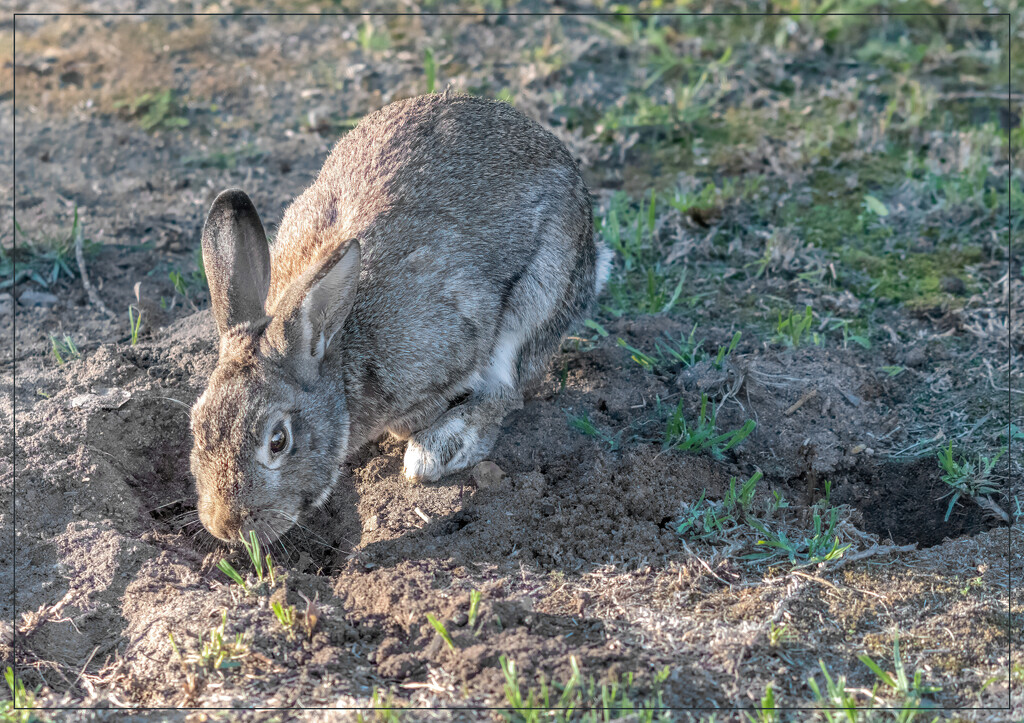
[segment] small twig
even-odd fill
[[[839,591],[838,587],[832,583],[820,577],[798,570],[792,570],[791,574],[805,578],[831,588],[832,590]]]
[[[784,414],[789,417],[808,401],[817,395],[817,389],[812,389],[803,395],[802,395],[800,399],[786,410],[785,410]]]
[[[882,555],[900,552],[908,552],[917,549],[917,543],[911,543],[903,546],[887,545],[879,545],[876,543],[871,547],[849,555],[845,556],[832,566],[831,571],[833,572],[848,563],[863,559],[877,555]]]
[[[972,500],[983,509],[988,511],[1000,519],[1008,525],[1011,525],[1011,518],[1003,509],[988,496],[983,497],[971,496]]]
[[[736,373],[736,380],[730,389],[725,393],[715,410],[715,416],[716,418],[728,400],[735,397],[745,381],[745,373]],[[737,402],[742,409],[742,404],[737,401]],[[733,371],[731,365],[729,371]]]
[[[432,521],[430,517],[417,506],[414,510],[415,514],[421,518],[424,522],[428,524]]]
[[[689,547],[685,540],[682,540],[683,547],[687,552],[690,555],[700,563],[707,571],[710,574],[717,580],[731,588],[733,587],[732,583],[725,580],[713,571],[709,564],[699,556],[694,553]]]
[[[116,319],[116,315],[105,305],[99,296],[98,293],[89,280],[86,269],[83,249],[84,241],[80,225],[76,224],[75,239],[74,238],[76,260],[83,285],[92,304],[108,317],[112,319]]]

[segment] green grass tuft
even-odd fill
[[[451,650],[456,651],[456,646],[450,634],[444,624],[432,615],[428,613],[426,617],[429,623],[441,637]]]
[[[67,334],[63,334],[61,338],[51,335],[50,338],[52,352],[58,364],[62,366],[68,361],[80,358],[81,354],[71,336]]]
[[[505,681],[503,688],[507,705],[513,710],[498,711],[508,723],[526,723],[583,721],[587,723],[622,719],[646,723],[671,720],[669,712],[665,709],[660,688],[669,675],[669,668],[664,668],[655,675],[653,682],[653,692],[639,701],[632,672],[599,685],[593,678],[585,679],[575,656],[570,656],[571,677],[565,682],[549,681],[541,675],[538,688],[524,688],[518,666],[505,656],[500,656],[499,662]]]
[[[716,459],[722,459],[725,453],[743,442],[756,428],[754,420],[747,420],[740,428],[719,434],[717,432],[716,416],[708,407],[709,400],[707,394],[702,394],[700,410],[696,422],[688,424],[685,417],[683,399],[670,414],[666,427],[662,448],[694,453],[708,452]]]

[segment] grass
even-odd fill
[[[626,20],[627,34],[644,43],[649,55],[649,71],[645,80],[628,91],[623,103],[608,108],[597,121],[594,130],[607,138],[613,133],[639,130],[655,134],[665,144],[685,138],[685,134],[710,115],[713,106],[726,92],[725,78],[732,54],[732,47],[726,47],[719,58],[709,61],[700,61],[680,54],[671,47],[667,39],[668,27],[654,16],[641,22],[637,19]],[[666,84],[672,88],[672,94],[667,97],[657,91]],[[612,23],[607,23],[604,28],[614,31]]]
[[[19,223],[15,223],[15,236],[20,239],[15,250],[9,250],[0,246],[0,290],[10,288],[24,281],[32,281],[47,289],[62,278],[75,278],[75,245],[78,238],[83,235],[83,228],[75,206],[70,228],[67,234],[28,236]],[[98,245],[87,238],[82,238],[83,254],[89,255]]]
[[[845,677],[833,678],[824,662],[819,659],[824,685],[823,690],[814,675],[809,679],[808,684],[814,695],[815,703],[820,706],[818,713],[829,723],[867,723],[871,721],[891,720],[897,723],[911,723],[925,712],[927,720],[938,720],[938,717],[928,717],[937,707],[926,702],[926,697],[942,689],[924,683],[923,674],[919,669],[909,676],[902,658],[897,634],[894,640],[893,651],[893,672],[886,671],[867,655],[861,655],[857,658],[875,674],[878,683],[869,691],[848,689]],[[863,704],[858,695],[867,699]]]
[[[142,93],[129,100],[121,100],[114,103],[114,108],[121,110],[124,116],[136,120],[145,131],[156,131],[183,128],[189,125],[188,119],[185,115],[185,109],[177,92],[171,89],[163,89]]]
[[[786,624],[777,624],[774,622],[770,622],[767,636],[770,647],[775,648],[781,648],[796,640],[799,635]]]
[[[524,688],[519,669],[515,662],[502,655],[498,660],[503,674],[505,702],[512,710],[498,711],[508,723],[538,723],[542,721],[579,721],[592,722],[625,719],[647,723],[672,720],[669,713],[665,710],[660,689],[670,672],[668,666],[656,675],[653,682],[653,692],[639,701],[632,672],[599,685],[592,676],[585,680],[575,656],[570,657],[571,676],[564,682],[549,681],[541,674],[538,688]]]
[[[798,568],[838,560],[852,545],[841,544],[837,531],[839,509],[831,508],[824,519],[819,511],[815,510],[813,514],[811,533],[801,539],[790,539],[783,530],[772,530],[767,524],[752,517],[747,522],[763,536],[756,544],[769,549],[742,557],[751,561],[767,561],[781,555],[794,567]]]
[[[386,26],[379,27],[368,17],[359,27],[357,33],[358,42],[363,52],[368,55],[376,55],[390,48],[392,43],[391,38]]]
[[[427,614],[426,617],[429,623],[448,646],[451,650],[455,651],[456,647],[452,638],[445,625],[431,614]]]
[[[777,723],[780,719],[776,706],[772,684],[768,684],[762,697],[759,708],[753,713],[746,713],[747,719],[753,723]]]
[[[35,697],[33,693],[28,691],[23,681],[15,675],[14,669],[8,665],[5,670],[4,676],[11,694],[11,700],[0,702],[0,721],[7,723],[29,723],[42,719],[34,712],[35,702]]]
[[[260,542],[255,530],[250,530],[248,541],[243,537],[241,541],[247,553],[254,568],[257,579],[260,583],[264,583],[264,574],[268,577],[272,586],[274,583],[274,574],[272,561],[269,552],[264,555],[261,550]]]
[[[665,260],[665,227],[645,219],[651,206],[671,209],[703,226],[726,208],[737,219],[739,236],[790,230],[818,259],[840,288],[849,289],[869,307],[892,302],[925,309],[958,301],[941,287],[945,277],[958,276],[972,291],[980,252],[993,223],[1003,225],[1010,196],[1023,194],[1014,178],[1008,194],[1000,169],[1005,155],[1005,131],[997,123],[969,118],[970,103],[948,102],[918,75],[925,56],[941,76],[963,73],[1005,82],[1006,49],[979,45],[952,52],[959,41],[925,21],[906,18],[884,25],[861,18],[761,18],[755,31],[741,18],[634,17],[623,12],[594,22],[600,33],[634,52],[647,71],[628,83],[614,107],[576,113],[585,135],[622,143],[632,134],[643,134],[631,149],[654,165],[667,158],[697,180],[656,198],[651,191],[634,201],[615,199],[595,219],[598,230],[623,262],[603,302],[608,313],[660,313],[680,278]],[[788,77],[771,86],[785,102],[768,104],[762,109],[736,105],[732,69],[749,67],[751,48],[769,49],[783,63],[804,53],[800,38],[820,40],[838,57],[845,53],[871,81],[850,86],[839,98],[809,100]],[[795,157],[764,173],[745,172],[741,183],[723,177],[721,169],[753,147],[776,138],[788,138]],[[700,35],[702,54],[680,52],[679,40]],[[945,146],[956,150],[945,167],[935,161]],[[670,7],[645,3],[647,11]],[[1015,138],[1024,137],[1024,130],[1014,127]],[[916,249],[923,238],[932,248]]]
[[[173,269],[167,274],[177,294],[191,302],[191,294],[196,291],[201,291],[206,288],[208,283],[201,249],[197,249],[195,253],[196,265],[196,270],[190,272],[186,275],[177,269]]]
[[[755,544],[769,548],[764,551],[745,556],[745,559],[756,561],[770,560],[781,554],[796,568],[838,560],[852,545],[841,543],[837,533],[839,510],[831,505],[832,481],[825,480],[825,496],[812,506],[812,530],[800,539],[791,539],[781,530],[772,530],[767,523],[750,517],[746,521],[764,537]]]
[[[688,336],[681,335],[677,341],[666,335],[666,341],[656,341],[656,351],[659,361],[663,365],[667,362],[688,367],[695,365],[703,356],[702,348],[703,340],[695,341],[695,335],[697,327],[696,322]]]
[[[132,346],[137,344],[141,328],[142,316],[142,312],[133,305],[130,304],[128,308],[130,327],[130,342]]]
[[[618,439],[597,427],[590,419],[586,412],[579,415],[574,415],[567,412],[568,420],[570,427],[587,435],[596,438],[608,445],[613,452],[619,448],[619,443]]]
[[[271,604],[272,611],[277,619],[284,628],[290,629],[294,626],[296,619],[294,606],[289,606],[285,607],[280,601],[276,601]]]
[[[991,496],[999,492],[999,488],[992,475],[995,466],[1006,451],[1005,447],[993,456],[979,454],[973,461],[961,456],[954,456],[952,441],[946,448],[939,451],[938,460],[942,473],[942,480],[951,488],[947,495],[951,498],[947,508],[944,520],[948,521],[957,502],[963,497],[969,498],[985,509],[993,510],[996,505]]]
[[[813,313],[811,305],[807,305],[802,315],[796,313],[792,310],[785,318],[780,311],[774,336],[772,340],[791,348],[798,348],[808,336],[808,332],[813,322]],[[819,341],[817,333],[813,333],[811,337],[813,344],[818,345]]]
[[[50,336],[51,346],[51,350],[58,364],[62,366],[68,361],[80,358],[81,354],[71,336],[65,333],[59,338],[53,335]]]
[[[468,614],[468,624],[471,630],[475,627],[479,612],[480,603],[482,598],[482,593],[478,590],[472,590],[470,593],[470,606]]]
[[[728,345],[720,345],[713,362],[713,367],[720,369],[723,365],[726,358],[728,356],[735,350],[741,338],[741,332],[736,330]]]
[[[248,645],[243,641],[243,633],[238,633],[232,638],[225,635],[227,612],[223,612],[220,625],[213,628],[205,635],[199,635],[197,649],[183,656],[172,633],[168,633],[174,653],[186,667],[206,671],[220,671],[240,668],[243,660],[249,653]]]
[[[820,683],[817,674],[807,679],[816,709],[815,719],[822,719],[829,723],[877,723],[890,720],[896,723],[911,723],[925,712],[927,720],[939,720],[927,715],[935,712],[936,706],[927,703],[927,696],[942,690],[926,683],[920,669],[910,676],[902,659],[898,634],[893,643],[893,671],[887,671],[866,654],[857,658],[875,674],[877,682],[871,690],[849,688],[845,676],[834,677],[823,660],[818,660],[821,673]],[[746,714],[751,723],[773,723],[782,720],[771,684],[768,684],[758,708]]]
[[[253,567],[257,582],[262,585],[266,578],[272,587],[276,582],[272,559],[269,553],[263,554],[259,540],[255,530],[250,530],[249,538],[241,537],[241,542]],[[239,586],[248,594],[249,588],[245,579],[239,571],[226,559],[221,559],[217,565],[218,569]]]
[[[799,568],[837,560],[850,548],[850,544],[841,542],[838,532],[839,509],[830,505],[831,483],[826,482],[826,496],[812,507],[811,529],[793,537],[778,524],[769,524],[769,519],[788,505],[777,492],[772,500],[765,500],[765,514],[758,516],[754,511],[755,491],[762,474],[759,470],[739,486],[735,477],[730,479],[729,488],[721,501],[709,501],[703,491],[694,503],[683,503],[683,514],[673,523],[676,533],[684,538],[701,542],[718,543],[734,537],[749,537],[751,532],[755,533],[754,545],[757,551],[737,556],[737,559],[753,562],[769,562],[782,558],[794,568]]]
[[[434,93],[436,86],[436,63],[434,53],[431,48],[424,49],[424,71],[425,77],[426,93]]]
[[[694,423],[687,423],[684,412],[684,403],[682,399],[668,417],[662,448],[692,453],[708,452],[716,459],[724,459],[724,453],[734,448],[747,438],[757,428],[754,420],[747,419],[740,428],[719,434],[717,433],[716,414],[708,408],[709,400],[707,394],[702,394],[700,410],[697,419]]]
[[[669,313],[680,300],[686,278],[685,269],[671,269],[664,259],[658,236],[657,194],[653,190],[647,203],[631,204],[624,194],[614,194],[606,214],[595,214],[595,232],[601,236],[621,261],[621,270],[610,279],[607,286],[607,293],[612,302],[603,307],[615,316],[631,313],[648,314]]]
[[[819,666],[822,672],[825,687],[823,692],[814,675],[808,679],[808,685],[813,693],[815,702],[820,706],[819,711],[828,723],[839,723],[844,720],[850,723],[857,723],[861,718],[858,712],[858,703],[852,692],[847,689],[846,680],[844,675],[834,679],[823,661],[819,659]]]
[[[371,708],[373,712],[374,720],[380,723],[398,723],[400,720],[400,716],[396,706],[390,693],[382,697],[379,688],[374,687],[371,698]],[[367,723],[367,720],[360,711],[356,716],[357,723]]]
[[[914,718],[924,698],[929,695],[941,691],[941,687],[928,685],[923,682],[923,673],[919,669],[909,677],[901,656],[898,633],[894,638],[893,649],[893,665],[894,671],[890,673],[884,670],[871,658],[865,654],[858,657],[877,677],[880,682],[887,690],[890,697],[894,696],[900,703],[903,709],[897,720],[907,723]]]
[[[224,170],[234,170],[240,163],[255,162],[266,156],[265,152],[259,150],[251,141],[236,148],[221,150],[214,150],[207,153],[187,156],[182,159],[182,164],[188,167],[199,168],[210,168]]]
[[[244,592],[248,593],[248,587],[245,580],[239,572],[225,559],[223,559],[218,562],[217,567],[231,580],[242,588]]]
[[[648,370],[653,370],[658,360],[631,346],[623,338],[617,338],[617,344],[631,353],[631,359],[638,364]]]
[[[713,541],[720,539],[733,527],[739,525],[750,512],[756,486],[763,475],[761,471],[757,471],[741,485],[737,488],[737,481],[735,477],[730,478],[729,489],[721,502],[712,502],[705,499],[706,492],[702,492],[697,501],[691,505],[687,505],[685,513],[675,524],[675,531],[680,536],[698,540]]]
[[[609,333],[601,324],[592,319],[588,319],[583,322],[585,328],[590,329],[596,333],[588,337],[587,336],[575,335],[567,336],[566,340],[573,342],[573,349],[576,351],[581,351],[585,352],[594,349],[600,343],[601,339],[609,337]],[[567,367],[564,372],[567,376]]]
[[[829,319],[827,323],[830,331],[837,331],[841,332],[842,346],[844,349],[849,348],[849,344],[852,342],[865,349],[870,349],[872,345],[869,337],[864,333],[857,333],[852,330],[860,325],[856,320],[850,319]]]
[[[714,357],[703,350],[704,340],[695,340],[697,325],[695,323],[689,335],[680,335],[678,341],[667,333],[664,339],[656,339],[654,352],[649,354],[630,345],[622,338],[617,338],[617,344],[631,353],[631,360],[648,370],[670,371],[679,366],[690,367],[704,360],[710,360],[714,368],[721,369],[727,357],[735,351],[743,332],[736,331],[728,344],[720,345]]]

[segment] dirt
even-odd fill
[[[890,661],[897,634],[907,658],[941,688],[927,699],[937,707],[998,706],[1010,697],[1007,645],[1021,636],[1007,599],[1010,574],[1020,575],[1019,532],[966,498],[952,508],[934,452],[917,444],[951,418],[961,429],[981,387],[956,372],[966,358],[1005,350],[966,331],[975,320],[947,310],[921,316],[889,305],[876,321],[891,328],[868,349],[837,342],[788,348],[720,299],[814,294],[796,274],[723,276],[721,252],[691,242],[694,294],[714,286],[717,295],[667,314],[595,313],[607,337],[586,328],[567,341],[523,409],[508,416],[487,470],[461,472],[434,484],[412,485],[400,475],[404,443],[386,437],[365,446],[346,463],[345,482],[325,507],[270,547],[276,580],[259,582],[242,550],[226,548],[200,527],[188,465],[188,412],[216,363],[216,333],[203,284],[193,276],[202,214],[221,187],[243,185],[270,220],[311,180],[340,129],[309,130],[308,114],[327,101],[334,120],[356,116],[420,88],[423,37],[447,35],[463,44],[440,65],[461,81],[519,88],[518,106],[556,129],[585,164],[598,204],[614,189],[643,183],[623,176],[632,143],[605,148],[560,124],[548,89],[564,82],[579,103],[615,99],[622,81],[577,20],[434,18],[392,23],[393,42],[407,51],[384,63],[359,48],[355,20],[334,31],[311,18],[18,19],[18,109],[0,99],[3,120],[18,119],[16,184],[4,202],[34,234],[66,235],[75,208],[89,241],[88,267],[101,298],[120,315],[110,320],[90,301],[77,273],[47,285],[57,303],[0,316],[14,347],[3,351],[3,420],[15,446],[0,462],[1,555],[16,591],[0,599],[2,652],[43,705],[100,708],[366,707],[377,690],[402,706],[451,708],[507,705],[500,659],[516,661],[523,684],[568,679],[574,665],[603,683],[635,673],[638,698],[660,692],[664,705],[680,709],[756,706],[769,683],[787,706],[812,705],[807,679],[820,674],[819,660],[858,689],[877,682],[858,654]],[[760,536],[747,525],[707,541],[678,534],[679,520],[700,499],[717,501],[760,469],[755,514],[794,537],[808,536],[815,511],[836,508],[846,558],[797,568],[780,558],[752,564]],[[716,408],[719,431],[757,422],[744,443],[719,455],[684,453],[665,445],[665,418],[680,404],[691,422],[706,394]],[[116,101],[159,87],[188,87],[185,130],[146,131]],[[642,366],[619,341],[650,353],[661,343],[686,337],[697,322],[706,350],[728,345],[738,327],[743,337],[726,359]],[[200,670],[184,661],[225,615],[224,638],[241,634],[247,650],[238,669]],[[546,76],[541,63],[513,71],[488,53],[503,42],[538,47],[560,41],[571,62]],[[81,356],[57,362],[50,337],[72,334]],[[146,309],[141,338],[133,343],[124,311],[133,303]],[[269,609],[273,601],[296,608],[297,623],[286,629]],[[248,593],[217,569],[223,558],[247,575]],[[782,644],[769,640],[767,623],[787,625],[795,637]],[[174,269],[191,280],[186,297],[167,276]],[[486,713],[450,709],[435,716],[471,720]],[[600,433],[586,435],[571,423],[583,414]],[[213,150],[230,150],[235,161],[210,166]],[[428,614],[445,624],[452,646],[427,621]],[[472,591],[481,593],[476,621],[468,620]],[[124,711],[59,715],[116,719]],[[326,44],[339,31],[346,38],[341,51]],[[19,279],[14,295],[39,284]],[[950,328],[964,337],[950,347]]]
[[[602,568],[615,578],[638,574],[657,577],[692,560],[671,524],[680,515],[679,500],[722,497],[730,476],[757,464],[793,499],[809,493],[808,475],[835,479],[834,501],[859,509],[864,531],[926,547],[993,527],[983,515],[963,506],[943,525],[942,483],[931,460],[907,464],[827,452],[831,448],[847,449],[865,424],[877,418],[876,401],[862,401],[860,414],[822,415],[822,401],[785,417],[800,390],[774,390],[751,381],[785,369],[785,359],[799,358],[800,373],[863,393],[852,360],[833,350],[787,355],[736,354],[751,386],[742,413],[755,415],[773,433],[752,435],[741,464],[662,450],[658,443],[635,441],[618,450],[566,427],[567,414],[589,409],[596,424],[643,425],[657,396],[698,401],[688,375],[657,376],[631,363],[627,352],[607,340],[587,351],[564,351],[536,395],[509,418],[491,459],[505,474],[481,489],[468,471],[424,487],[409,484],[400,474],[404,444],[386,438],[365,448],[351,461],[349,481],[326,508],[271,549],[278,567],[289,570],[276,593],[302,611],[305,597],[319,596],[321,623],[310,640],[283,641],[268,611],[233,592],[214,565],[227,552],[197,525],[187,464],[189,407],[215,363],[213,322],[206,311],[183,318],[149,342],[102,344],[83,359],[53,368],[19,371],[17,474],[19,654],[23,662],[47,661],[39,677],[61,691],[53,670],[81,670],[117,654],[133,661],[117,673],[124,704],[249,705],[258,689],[223,693],[202,688],[184,693],[167,642],[168,631],[182,639],[215,626],[223,609],[231,610],[231,630],[253,633],[252,647],[271,661],[256,674],[288,692],[260,699],[268,705],[291,704],[310,696],[365,695],[368,686],[417,681],[438,671],[478,696],[502,689],[499,655],[520,661],[523,674],[567,675],[570,653],[585,670],[649,669],[674,659],[650,647],[613,645],[623,630],[594,608],[604,592],[581,576]],[[741,623],[770,613],[772,599],[750,606],[707,577],[682,583],[676,595],[715,609],[701,613]],[[683,667],[667,682],[666,701],[679,706],[704,704],[715,686],[693,688],[697,671]],[[664,321],[619,323],[609,329],[639,343],[683,326]],[[471,588],[484,593],[477,631],[455,622],[468,608]],[[447,623],[459,652],[452,652],[425,622],[428,613]],[[560,388],[560,368],[569,368],[564,390]],[[827,390],[822,396],[844,405],[839,395]],[[990,652],[1006,641],[996,636]],[[249,565],[236,553],[235,566]],[[33,394],[47,388],[47,400]]]

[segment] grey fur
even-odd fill
[[[257,212],[247,195],[238,189],[229,189],[218,195],[209,212],[202,236],[203,259],[208,278],[218,330],[222,334],[232,326],[262,317],[271,279],[270,258],[265,233]]]
[[[603,281],[610,255],[593,240],[590,198],[575,162],[555,137],[504,103],[445,92],[395,103],[369,116],[337,144],[314,183],[286,211],[271,253],[267,298],[259,309],[241,283],[258,275],[260,253],[253,251],[252,221],[245,213],[225,214],[222,207],[243,208],[236,195],[215,202],[204,232],[204,258],[212,247],[206,266],[221,340],[219,363],[192,414],[194,440],[192,459],[201,519],[212,533],[226,540],[249,528],[274,539],[310,507],[327,501],[347,453],[387,431],[407,440],[406,475],[413,479],[435,479],[478,462],[489,452],[507,412],[521,407],[524,386],[542,373],[564,335],[587,314]],[[283,419],[291,426],[293,440],[287,452],[274,458],[265,447],[272,427]],[[217,229],[216,243],[206,243],[210,228]],[[225,233],[225,217],[236,224]]]

